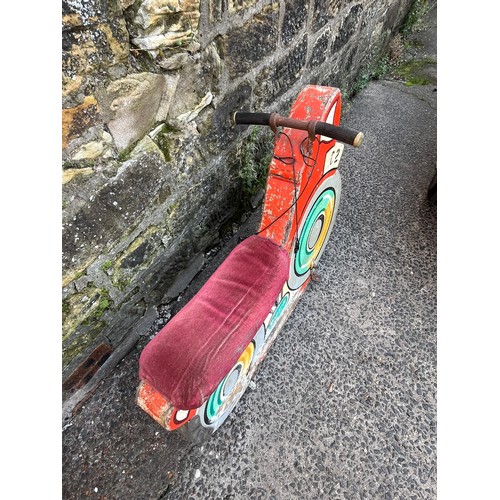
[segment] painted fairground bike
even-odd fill
[[[203,442],[224,422],[242,396],[257,368],[308,285],[330,235],[338,209],[341,190],[341,179],[338,167],[345,143],[357,147],[362,143],[363,135],[340,126],[341,94],[338,88],[315,86],[307,86],[298,96],[287,119],[274,113],[235,112],[233,116],[234,125],[269,125],[275,134],[274,156],[270,164],[260,226],[256,234],[244,240],[236,247],[195,296],[167,324],[143,350],[139,363],[140,383],[137,394],[138,405],[167,430],[179,430],[193,442]]]

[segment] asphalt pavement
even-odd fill
[[[150,338],[145,336],[104,381],[63,431],[63,498],[130,499],[430,499],[436,497],[436,235],[437,206],[427,200],[427,189],[436,167],[436,91],[435,78],[429,84],[408,86],[396,80],[373,81],[353,99],[341,123],[364,132],[366,138],[361,149],[345,148],[341,163],[342,195],[336,224],[317,270],[321,278],[309,286],[254,377],[255,387],[247,391],[225,424],[203,446],[187,443],[182,437],[165,431],[135,405],[139,353]],[[194,293],[245,231],[251,232],[256,218],[252,216],[188,289],[183,301]],[[421,53],[435,51],[435,10],[416,45]]]

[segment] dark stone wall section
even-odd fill
[[[313,70],[320,66],[328,57],[328,47],[331,37],[331,29],[327,29],[320,35],[314,43],[311,56],[308,65],[309,68]]]
[[[229,69],[229,74],[231,78],[242,75],[248,72],[259,62],[264,58],[274,53],[277,46],[278,34],[278,14],[277,10],[269,10],[255,16],[239,29],[232,32],[224,37],[222,45],[222,56]]]
[[[288,45],[305,25],[307,21],[308,4],[308,0],[293,0],[285,3],[285,10],[281,33],[281,37],[283,45]]]
[[[261,84],[256,87],[255,92],[257,99],[258,107],[266,109],[276,100],[289,90],[294,81],[301,76],[302,69],[305,65],[308,39],[304,34],[302,41],[289,52],[271,68],[267,67],[263,69],[257,79]]]
[[[357,5],[352,7],[348,14],[342,23],[338,34],[335,39],[332,50],[334,56],[346,43],[347,43],[354,33],[356,29],[357,25],[359,21],[359,15],[362,10],[362,5]]]
[[[314,33],[319,30],[327,24],[332,22],[338,14],[342,5],[350,3],[348,1],[336,0],[314,0],[314,10],[311,28]]]

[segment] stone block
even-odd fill
[[[63,2],[62,60],[63,98],[64,107],[70,107],[77,104],[79,94],[91,91],[95,88],[97,82],[101,82],[117,71],[123,71],[128,63],[129,47],[129,36],[126,24],[122,14],[121,6],[118,0],[90,0],[86,2]]]
[[[328,29],[319,36],[314,43],[312,50],[311,56],[308,63],[308,67],[313,70],[319,66],[325,61],[329,54],[327,52],[329,42],[331,38],[331,31],[329,27]]]
[[[359,46],[355,45],[350,48],[350,49],[347,55],[343,61],[343,70],[345,74],[349,74],[349,79],[354,80],[355,76],[356,75],[360,65],[357,62],[357,57],[359,50]]]
[[[89,136],[93,136],[96,138],[87,142],[84,137],[80,138],[83,140],[73,142],[75,146],[67,157],[73,162],[86,162],[94,160],[100,157],[104,159],[113,157],[114,156],[112,135],[102,130],[94,129],[95,133]]]
[[[152,27],[164,26],[165,21],[170,22],[178,19],[183,11],[182,0],[142,0],[138,10],[134,21],[145,30]]]
[[[116,243],[122,239],[136,227],[146,215],[156,208],[159,198],[165,199],[165,193],[170,193],[170,188],[166,178],[164,163],[159,156],[150,154],[128,161],[122,166],[117,175],[102,186],[99,191],[94,194],[91,201],[82,205],[72,218],[66,221],[63,226],[63,275],[69,276],[95,258],[101,253],[110,251]]]
[[[116,262],[115,269],[134,269],[139,266],[144,267],[152,254],[156,253],[161,243],[160,232],[159,228],[152,226],[138,236],[121,255]]]
[[[216,175],[201,181],[205,187],[205,198],[198,197],[196,192],[184,193],[172,204],[172,208],[167,215],[168,229],[163,240],[165,248],[148,266],[147,272],[141,278],[143,289],[147,291],[147,300],[157,304],[171,301],[187,284],[203,265],[203,254],[209,246],[218,240],[220,225],[234,216],[238,201],[238,191],[230,187],[221,187]]]
[[[204,253],[199,253],[188,263],[187,267],[180,272],[176,277],[174,282],[169,288],[166,294],[166,299],[172,299],[177,297],[180,293],[186,289],[189,284],[197,274],[202,268],[204,264]]]
[[[304,35],[300,43],[298,44],[287,54],[273,66],[264,68],[261,73],[257,78],[257,81],[262,82],[254,91],[258,101],[257,109],[265,109],[291,88],[300,77],[306,61],[307,43],[307,35]]]
[[[393,32],[397,30],[401,25],[405,17],[408,10],[413,2],[412,0],[395,0],[389,4],[388,8],[385,14],[383,19],[384,25],[383,31],[388,31]]]
[[[211,114],[209,118],[210,122],[208,129],[204,135],[203,141],[209,151],[215,154],[220,154],[221,150],[226,149],[228,144],[232,143],[242,131],[242,127],[234,127],[231,120],[232,113],[239,110],[250,110],[252,89],[248,82],[242,82],[237,88],[223,98],[218,104],[216,108]]]
[[[228,68],[230,76],[233,78],[246,73],[261,62],[267,56],[271,56],[277,46],[278,34],[278,4],[276,3],[264,8],[261,13],[257,14],[248,21],[240,28],[235,28],[228,34],[222,37],[220,45],[222,52],[221,56]]]
[[[321,78],[319,79],[318,83],[319,85],[328,86],[339,88],[344,92],[347,88],[348,80],[343,72],[339,69],[337,65],[335,65]]]
[[[107,340],[102,333],[107,324],[105,321],[98,320],[89,325],[83,326],[64,342],[62,346],[62,363],[63,375],[68,374],[79,360],[85,356],[85,353],[92,349],[95,345]]]
[[[79,176],[85,176],[92,175],[94,171],[91,167],[87,167],[85,168],[71,168],[63,170],[62,177],[62,183],[63,185],[68,183],[76,177]]]
[[[283,20],[281,37],[283,45],[288,45],[305,25],[307,20],[309,3],[308,0],[293,0],[285,3],[285,11]]]
[[[141,49],[153,51],[187,44],[198,30],[200,15],[200,0],[142,0],[136,14],[131,27],[132,43]],[[158,55],[155,51],[154,56]]]
[[[311,27],[313,32],[317,32],[329,22],[336,16],[342,3],[346,3],[341,0],[314,0],[314,8],[312,22]]]
[[[134,330],[143,334],[148,330],[145,326],[144,316],[147,310],[147,305],[144,299],[144,294],[140,292],[139,287],[135,287],[128,295],[126,299],[118,306],[120,314],[113,318],[113,322],[108,324],[103,330],[102,333],[113,347],[118,347],[128,336],[132,334]],[[148,326],[151,326],[152,321]]]
[[[156,116],[156,122],[162,122],[166,120],[177,88],[180,77],[180,73],[175,73],[173,74],[167,74],[163,75],[165,80],[165,85],[163,91],[162,97],[160,102]]]
[[[258,0],[228,0],[228,9],[230,13],[234,13],[250,7],[256,4]]]
[[[120,0],[120,4],[121,4],[123,10],[125,10],[129,7],[134,4],[136,0]]]
[[[210,105],[213,99],[213,95],[209,90],[203,97],[199,103],[193,109],[182,114],[176,117],[176,121],[177,121],[182,125],[180,126],[185,126],[186,124],[195,120],[198,116],[206,107]]]
[[[334,41],[332,48],[332,53],[335,54],[340,51],[343,47],[353,35],[357,28],[360,20],[360,15],[363,9],[362,5],[357,5],[353,6],[347,15],[344,19],[337,35]]]
[[[153,153],[157,155],[165,162],[165,158],[164,154],[153,139],[147,134],[143,139],[140,140],[131,152],[130,155],[131,158],[139,156],[144,154]]]
[[[123,292],[130,287],[133,288],[138,281],[137,278],[140,271],[146,269],[156,254],[165,250],[161,241],[162,230],[154,225],[150,227],[137,236],[121,254],[115,256],[113,261],[107,261],[101,266],[101,270],[110,265],[112,266],[106,272],[111,275],[111,281],[114,287]]]
[[[176,70],[181,68],[188,63],[189,57],[187,52],[180,52],[172,55],[168,54],[167,56],[164,55],[158,62],[161,68],[167,71],[171,71]]]
[[[197,59],[190,64],[182,67],[178,73],[178,79],[175,92],[171,100],[167,117],[169,121],[173,122],[183,115],[188,116],[201,105],[206,104],[208,99],[207,95],[211,93],[212,97],[217,95],[219,88],[219,81],[222,71],[222,64],[216,47],[213,42],[207,46],[204,51],[197,55]],[[203,106],[208,109],[199,110],[205,114],[211,107]]]
[[[145,135],[155,123],[161,100],[166,88],[166,81],[163,75],[151,73],[136,73],[115,81],[110,84],[105,91],[100,94],[99,98],[105,123],[107,123],[116,145],[119,150],[123,150]]]
[[[212,23],[214,23],[222,21],[226,12],[231,16],[237,13],[253,6],[257,4],[258,0],[209,0],[208,10],[209,20]]]

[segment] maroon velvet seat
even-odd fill
[[[251,236],[238,245],[199,291],[167,324],[144,349],[139,360],[139,376],[151,385],[179,409],[192,409],[202,405],[232,367],[258,330],[269,312],[288,276],[289,266],[289,257],[286,251],[270,240],[259,236]]]

